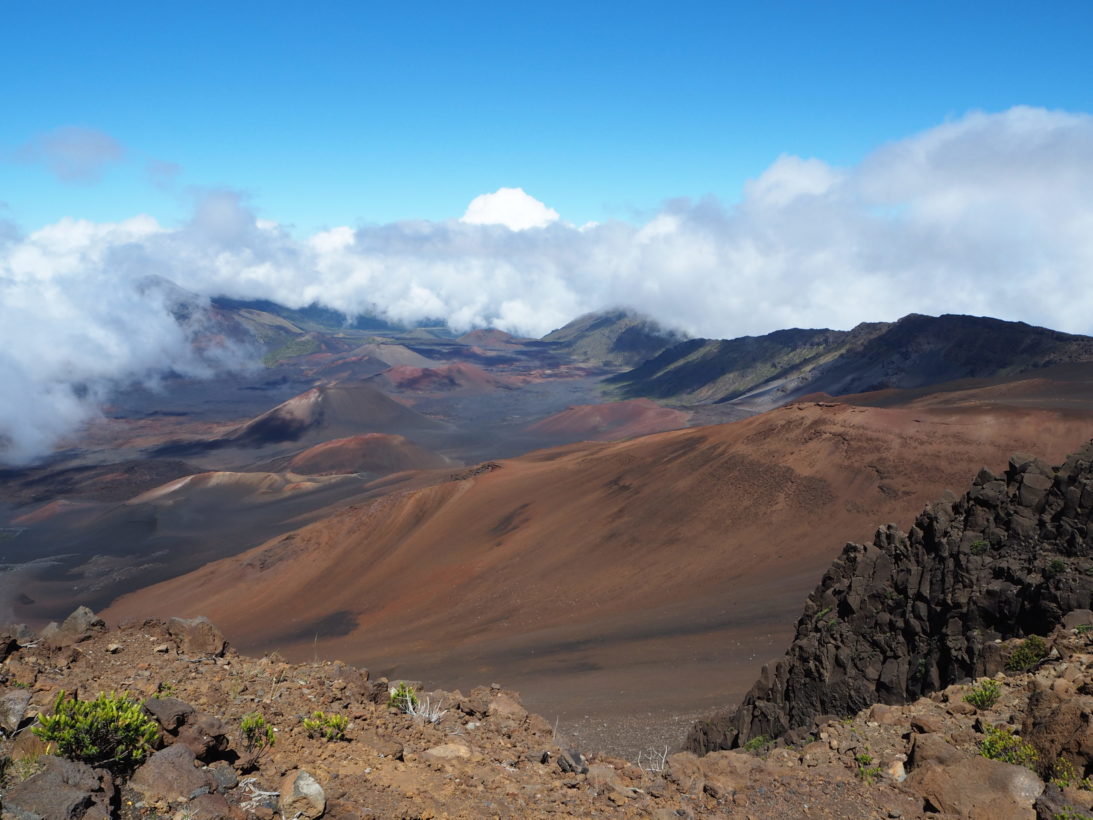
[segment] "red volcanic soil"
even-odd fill
[[[382,362],[388,366],[406,366],[421,367],[430,365],[433,361],[403,345],[393,343],[387,344],[369,343],[356,348],[349,354],[353,356],[361,356]]]
[[[525,428],[529,432],[550,436],[571,438],[579,436],[587,440],[606,441],[617,440],[687,427],[690,413],[660,406],[654,401],[642,398],[602,404],[573,406]]]
[[[404,366],[393,367],[373,379],[395,390],[422,392],[447,392],[452,391],[485,392],[501,388],[508,389],[517,386],[521,383],[519,379],[494,375],[473,364],[461,362],[434,368],[427,368]]]
[[[520,346],[519,340],[510,334],[496,329],[490,328],[486,329],[476,329],[468,332],[459,337],[457,341],[470,345],[483,348],[508,349]]]
[[[983,464],[1000,471],[1013,451],[1029,451],[1055,463],[1090,437],[1089,419],[1050,411],[1009,409],[958,412],[799,403],[731,424],[673,431],[617,443],[573,445],[532,453],[465,477],[356,505],[250,551],[121,598],[105,613],[110,618],[205,614],[217,622],[236,645],[249,650],[276,649],[292,657],[333,656],[398,675],[462,687],[487,678],[515,686],[540,713],[559,716],[571,728],[588,727],[587,715],[613,732],[621,722],[637,719],[660,742],[677,742],[688,717],[731,702],[751,684],[763,663],[781,655],[806,596],[847,540],[870,540],[876,527],[892,521],[906,526],[921,507],[948,488],[961,493]]]
[[[307,475],[328,475],[364,472],[369,473],[386,474],[407,470],[440,468],[449,465],[448,460],[417,445],[402,436],[371,433],[332,440],[314,446],[292,458],[288,465],[290,472]]]

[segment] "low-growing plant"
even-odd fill
[[[1088,633],[1093,630],[1093,624],[1087,624],[1089,623],[1076,626],[1074,631],[1079,635],[1083,635]]]
[[[979,749],[981,755],[990,759],[1027,767],[1034,770],[1038,760],[1038,753],[1032,745],[1025,742],[1010,728],[1003,726],[987,727],[984,739],[980,743]]]
[[[765,735],[757,735],[746,742],[743,747],[744,751],[751,752],[757,752],[763,749],[770,743],[770,739]]]
[[[1073,807],[1068,806],[1053,815],[1053,820],[1093,820],[1093,816]]]
[[[1065,572],[1067,568],[1066,562],[1061,559],[1057,558],[1051,560],[1045,569],[1045,576],[1050,579],[1059,575]]]
[[[303,719],[303,725],[310,737],[320,737],[327,741],[346,741],[346,731],[349,721],[346,716],[333,713],[328,714],[321,711],[315,711],[311,718]]]
[[[176,693],[176,688],[173,683],[164,681],[159,683],[157,686],[157,697],[174,697]]]
[[[240,732],[245,750],[249,753],[260,754],[275,743],[275,734],[273,728],[259,712],[254,712],[243,716],[240,723]]]
[[[61,690],[53,705],[52,714],[39,716],[39,725],[32,728],[32,732],[48,744],[54,744],[62,756],[98,767],[103,767],[116,771],[128,770],[143,761],[159,739],[159,731],[156,723],[144,710],[141,704],[124,696],[101,693],[94,701],[81,701]]]
[[[1093,791],[1093,779],[1082,776],[1073,762],[1060,755],[1053,764],[1050,775],[1050,782],[1062,789],[1073,787],[1088,791]]]
[[[1035,667],[1048,653],[1047,645],[1041,637],[1033,635],[1023,641],[1010,655],[1006,662],[1006,670],[1013,672],[1023,672],[1028,671]]]
[[[983,555],[989,550],[989,543],[985,540],[976,540],[969,545],[969,551],[974,555]]]
[[[972,705],[978,710],[983,710],[991,708],[998,700],[1001,695],[1001,687],[999,683],[990,679],[985,679],[965,696],[964,700]]]
[[[857,765],[857,771],[858,777],[868,784],[872,784],[880,775],[882,770],[880,766],[874,765],[874,760],[871,754],[867,753],[860,753],[854,758]]]
[[[0,757],[0,798],[2,798],[4,788],[23,782],[44,769],[40,754],[33,754],[20,757]]]
[[[413,687],[403,681],[390,690],[388,705],[404,712],[410,712],[419,705],[419,701],[417,695]]]

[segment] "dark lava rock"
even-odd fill
[[[134,774],[129,785],[142,795],[146,801],[173,803],[184,802],[214,791],[218,784],[211,773],[194,768],[195,757],[192,751],[182,744],[175,744],[154,753]]]
[[[902,704],[961,680],[996,673],[1003,668],[1004,658],[995,640],[1050,633],[1073,610],[1090,610],[1093,598],[1093,442],[1053,469],[1028,456],[1014,456],[1002,478],[983,469],[962,499],[929,505],[906,534],[892,525],[879,529],[871,545],[848,544],[809,598],[786,657],[765,668],[738,708],[695,723],[683,747],[700,754],[739,747],[755,736],[779,737],[791,730],[814,728],[822,715],[851,715],[875,703]]]
[[[109,818],[109,802],[113,795],[113,783],[86,764],[51,756],[42,756],[39,761],[43,768],[32,776],[6,790],[1,801],[4,818],[11,817],[21,820],[79,820],[83,818]],[[104,790],[104,783],[110,788]]]
[[[162,728],[168,732],[174,733],[195,714],[194,707],[180,699],[168,697],[169,698],[151,698],[145,701],[144,707],[157,721]]]

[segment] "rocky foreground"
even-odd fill
[[[389,704],[393,683],[337,662],[288,664],[275,655],[249,659],[232,651],[206,619],[138,622],[109,629],[84,608],[41,635],[9,634],[0,638],[0,727],[3,731],[3,819],[172,817],[178,820],[305,818],[535,818],[547,817],[752,818],[1069,818],[1093,817],[1093,793],[1083,779],[1093,761],[1093,614],[1077,611],[1046,640],[1046,657],[1031,661],[1031,671],[997,675],[998,702],[978,710],[964,698],[983,684],[968,681],[899,707],[876,705],[852,718],[830,721],[796,744],[753,742],[748,751],[721,751],[702,756],[654,749],[637,761],[585,756],[568,746],[546,721],[523,710],[516,695],[493,685],[465,693],[418,691],[416,715]],[[159,727],[158,749],[133,770],[116,774],[53,756],[32,730],[38,714],[48,714],[61,689],[87,700],[111,691],[140,700]],[[1029,749],[1020,766],[983,756],[983,741],[998,737],[996,725],[1018,732]],[[349,719],[344,741],[310,736],[302,721],[318,711]],[[258,712],[274,727],[275,742],[267,749],[248,747],[241,730],[241,719]],[[1007,658],[1021,645],[1013,643],[998,646]]]

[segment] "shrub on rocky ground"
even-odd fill
[[[1015,734],[1013,730],[1004,726],[986,727],[985,735],[979,746],[981,754],[986,758],[1034,769],[1038,760],[1038,755],[1035,748],[1031,744],[1025,743],[1019,735]]]
[[[1006,671],[1017,672],[1028,671],[1037,665],[1049,653],[1046,644],[1041,637],[1034,635],[1023,641],[1011,654],[1006,662]]]
[[[53,744],[62,756],[94,766],[119,771],[130,769],[141,762],[158,741],[159,731],[156,722],[147,715],[140,703],[123,696],[101,693],[94,701],[80,701],[62,690],[53,704],[52,714],[39,716],[39,725],[33,728],[33,733],[48,744]]]
[[[309,736],[323,739],[327,741],[346,741],[346,731],[349,721],[346,716],[332,713],[328,714],[321,711],[315,711],[311,717],[303,719],[303,725]]]
[[[1001,687],[996,681],[988,679],[983,681],[966,695],[964,699],[978,710],[983,710],[988,709],[996,703],[1001,695]]]

